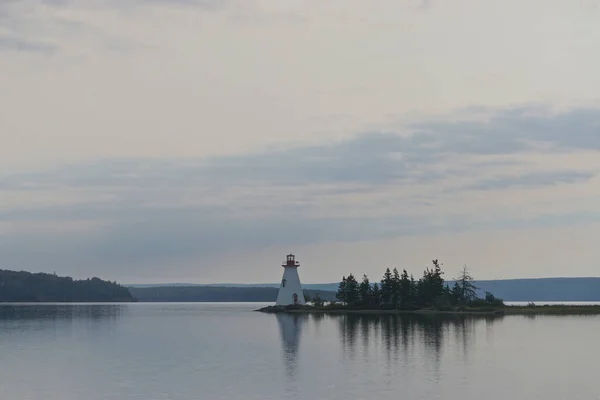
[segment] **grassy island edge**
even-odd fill
[[[538,305],[516,306],[508,305],[496,307],[491,307],[471,308],[467,307],[446,309],[425,308],[417,309],[392,309],[370,308],[359,308],[336,305],[335,307],[329,306],[294,305],[290,306],[269,306],[254,310],[258,312],[274,314],[280,313],[295,314],[301,313],[310,314],[342,314],[387,315],[412,314],[445,315],[478,315],[485,316],[524,315],[600,315],[600,305]]]

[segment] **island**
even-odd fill
[[[75,280],[70,277],[60,277],[55,274],[41,273],[34,273],[23,271],[0,270],[0,302],[131,302],[135,301],[128,289],[116,282],[106,281],[96,277],[89,279]]]
[[[297,304],[268,306],[255,311],[270,313],[321,313],[342,314],[346,313],[361,314],[394,314],[407,313],[430,314],[515,315],[532,315],[541,314],[564,315],[600,314],[600,305],[538,305],[531,303],[525,306],[506,305],[502,299],[489,292],[485,292],[483,296],[478,296],[478,290],[470,273],[465,266],[459,275],[450,286],[443,278],[442,263],[435,259],[431,268],[426,268],[421,278],[417,280],[404,269],[401,273],[396,269],[386,269],[380,282],[372,284],[365,274],[359,282],[353,274],[342,277],[333,301],[327,302],[317,296],[306,296],[307,304],[303,305]]]

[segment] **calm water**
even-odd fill
[[[600,317],[551,317],[455,318],[451,319],[382,317],[276,316],[252,312],[257,304],[130,304],[122,305],[0,305],[0,399],[28,400],[167,399],[442,399],[600,399],[598,376]]]

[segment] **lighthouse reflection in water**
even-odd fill
[[[276,315],[279,326],[285,366],[287,374],[290,376],[294,376],[296,372],[298,360],[298,353],[302,328],[306,315],[279,313]]]

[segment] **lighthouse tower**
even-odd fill
[[[286,262],[282,266],[284,269],[283,277],[280,285],[276,302],[276,305],[289,305],[298,304],[302,305],[305,304],[305,300],[297,269],[299,266],[299,262],[295,260],[295,257],[292,253],[286,256]]]

